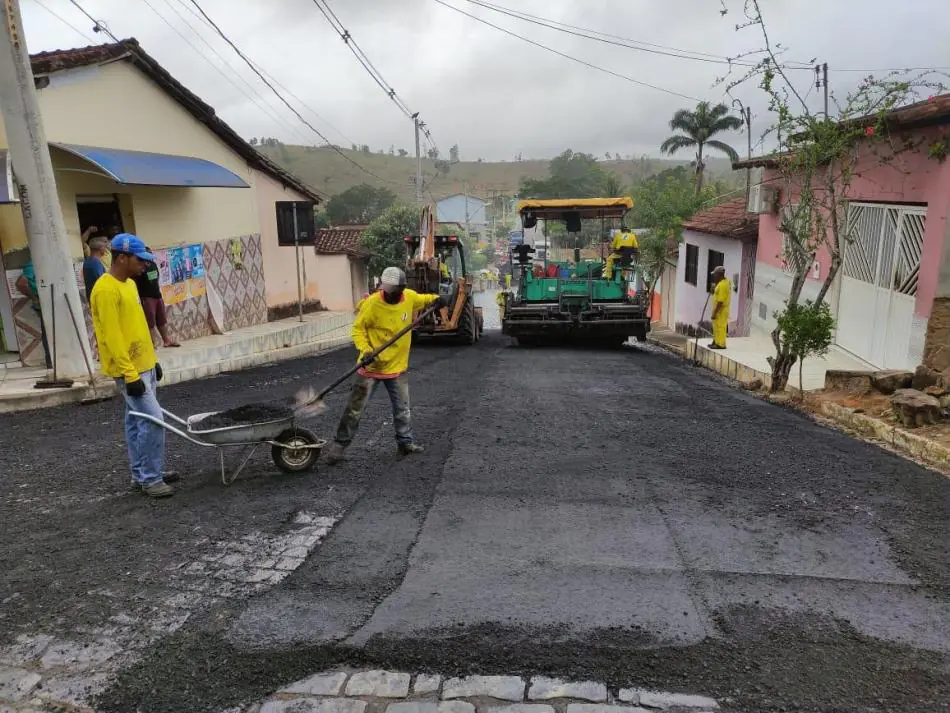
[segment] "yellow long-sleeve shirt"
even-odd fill
[[[611,250],[619,250],[622,248],[633,248],[637,249],[639,248],[637,236],[632,231],[628,231],[615,233],[610,245]]]
[[[100,355],[100,361],[103,373],[114,378],[124,378],[127,383],[138,380],[141,374],[155,367],[156,359],[152,339],[139,298],[138,290],[134,281],[130,279],[122,282],[108,273],[96,280],[90,298],[91,312]]]
[[[370,353],[385,343],[401,330],[412,322],[415,313],[432,304],[439,296],[430,294],[420,294],[410,289],[405,289],[401,301],[395,304],[389,304],[383,298],[381,292],[377,292],[364,299],[352,328],[352,339],[360,354]],[[411,335],[411,330],[380,354],[369,366],[359,370],[360,375],[376,378],[395,378],[408,369]]]
[[[722,304],[716,319],[728,322],[731,303],[732,285],[730,279],[723,277],[716,285],[713,292],[714,311],[716,305]]]

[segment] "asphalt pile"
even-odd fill
[[[287,406],[259,403],[252,403],[212,414],[194,423],[192,429],[200,431],[244,425],[267,422],[283,418],[290,418],[293,414],[292,409]]]

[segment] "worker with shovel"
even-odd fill
[[[359,352],[358,378],[354,384],[345,410],[340,420],[334,441],[326,451],[326,461],[332,465],[344,460],[344,452],[356,434],[362,414],[369,399],[381,382],[388,391],[392,405],[396,439],[400,453],[404,455],[420,452],[423,448],[415,442],[412,430],[408,380],[405,374],[408,368],[411,339],[411,329],[371,360],[369,358],[378,347],[383,345],[412,323],[414,314],[440,300],[438,295],[421,294],[406,288],[406,275],[399,267],[388,267],[382,273],[380,290],[364,299],[352,328],[353,342]]]

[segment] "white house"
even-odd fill
[[[488,226],[487,214],[486,210],[488,202],[478,197],[466,194],[455,194],[436,201],[437,217],[438,222],[456,222],[466,227],[469,232],[484,235]]]
[[[700,326],[708,330],[712,308],[709,299],[713,287],[710,274],[718,266],[725,267],[727,277],[732,281],[734,293],[730,308],[729,331],[730,336],[748,336],[750,327],[758,228],[758,218],[747,213],[745,197],[721,204],[700,212],[684,223],[683,238],[680,242],[675,295],[675,330],[692,336]]]

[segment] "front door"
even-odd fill
[[[877,368],[913,369],[909,351],[926,216],[926,208],[875,204],[855,203],[849,206],[848,220],[850,239],[845,245],[836,343]]]

